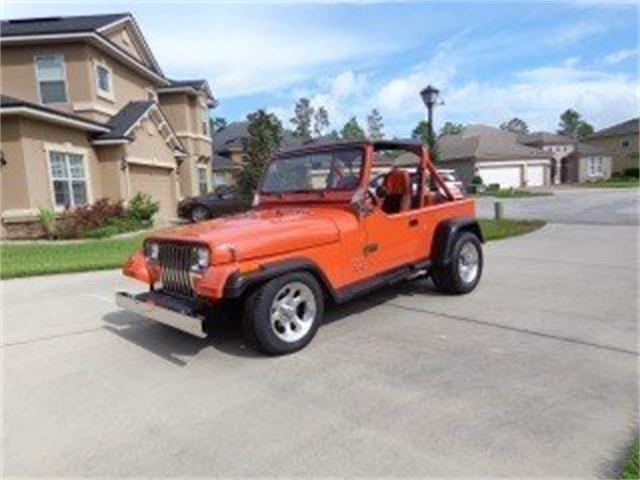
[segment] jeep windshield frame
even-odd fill
[[[306,198],[314,199],[341,200],[348,200],[362,184],[366,169],[367,156],[364,145],[331,145],[326,148],[318,147],[312,149],[300,150],[277,154],[268,164],[262,177],[258,191],[261,198],[290,199],[302,200]]]

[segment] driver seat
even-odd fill
[[[390,214],[399,213],[411,209],[411,185],[410,174],[405,170],[394,168],[386,176],[384,180],[384,187],[386,191],[386,195],[383,202],[382,208],[385,213]]]

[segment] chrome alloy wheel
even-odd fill
[[[462,247],[459,254],[458,263],[458,271],[461,279],[464,283],[469,284],[473,283],[477,278],[479,271],[479,253],[477,247],[471,242],[466,242]]]
[[[271,326],[273,331],[277,337],[286,342],[296,342],[305,336],[311,328],[315,319],[317,311],[315,298],[313,292],[308,286],[301,282],[290,282],[281,288],[275,296],[272,302],[270,310],[270,316]]]

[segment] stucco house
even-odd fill
[[[464,128],[461,133],[441,136],[437,142],[439,167],[455,170],[456,175],[468,186],[475,175],[480,175],[485,185],[498,184],[502,188],[512,188],[542,186],[550,185],[551,179],[552,154],[541,149],[519,144],[517,134],[486,125],[471,125]]]
[[[39,208],[51,208],[57,211],[105,198],[127,200],[138,192],[149,194],[160,202],[159,220],[164,223],[175,217],[176,205],[181,197],[200,193],[210,188],[211,139],[209,130],[209,110],[216,102],[206,80],[174,81],[164,75],[133,17],[127,13],[120,14],[5,20],[0,25],[1,92],[2,96],[0,107],[2,164],[0,168],[2,237],[32,236],[38,234],[37,212]]]
[[[249,138],[248,127],[250,122],[246,121],[240,121],[231,123],[225,127],[220,129],[212,134],[212,160],[213,182],[214,187],[224,185],[233,185],[235,182],[235,175],[242,167],[247,158],[246,149],[246,145]],[[304,142],[299,138],[294,136],[292,132],[288,130],[283,130],[282,137],[281,148],[289,148],[301,145]]]
[[[640,160],[640,149],[639,145],[640,137],[640,118],[636,118],[614,125],[598,131],[585,139],[584,142],[610,153],[613,159],[612,169],[612,173],[619,174],[623,174],[626,169],[639,168]]]

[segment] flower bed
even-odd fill
[[[48,209],[39,209],[39,220],[48,239],[80,239],[84,238],[97,239],[107,238],[118,234],[151,228],[153,224],[153,218],[159,209],[159,204],[147,195],[138,193],[131,199],[125,208],[122,201],[113,202],[108,199],[101,199],[93,204],[65,210],[58,218],[53,211]]]

